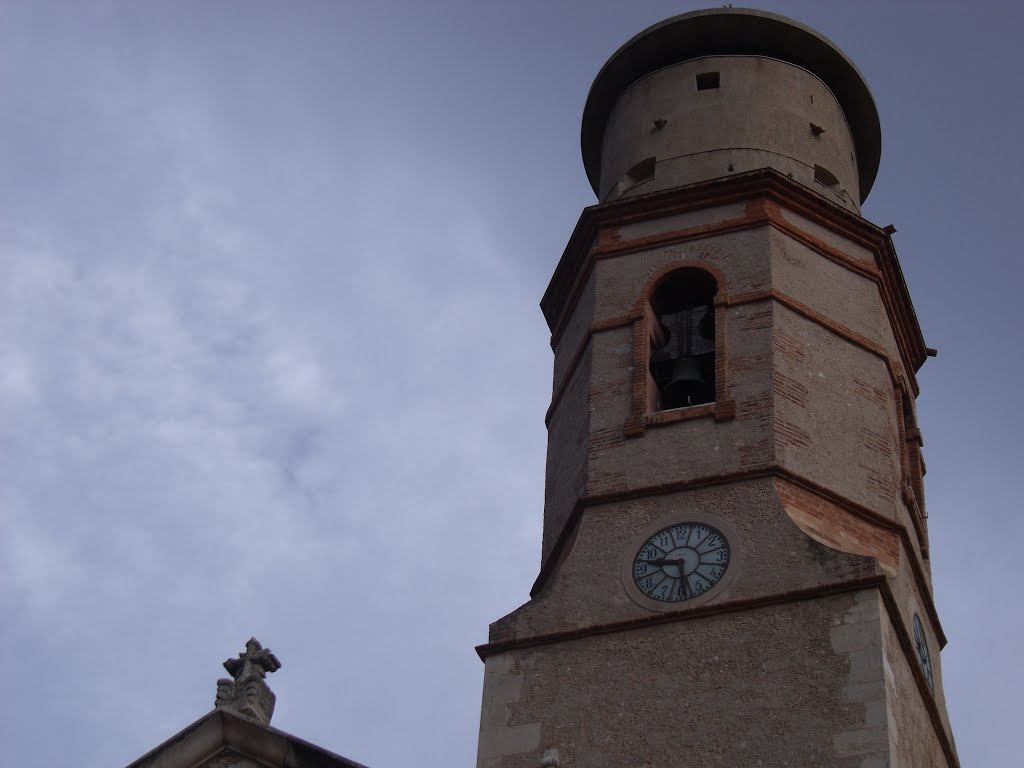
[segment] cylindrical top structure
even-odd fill
[[[835,44],[809,28],[785,17],[757,10],[721,8],[683,14],[647,28],[620,48],[601,69],[591,88],[584,111],[581,140],[584,163],[591,184],[602,203],[626,195],[650,192],[767,167],[774,168],[839,204],[857,211],[871,188],[878,169],[881,147],[880,125],[875,104],[863,76]]]

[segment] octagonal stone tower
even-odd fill
[[[484,768],[539,766],[945,766],[958,765],[946,711],[938,653],[946,641],[932,599],[920,434],[915,421],[916,373],[928,355],[891,241],[891,231],[859,216],[881,158],[878,116],[864,79],[833,43],[799,23],[765,12],[726,8],[684,14],[645,30],[615,53],[597,76],[584,109],[582,139],[584,164],[600,203],[584,211],[542,300],[554,354],[541,569],[528,603],[491,625],[489,642],[477,649],[486,663],[478,765]]]

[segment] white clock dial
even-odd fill
[[[729,565],[730,549],[727,539],[719,530],[707,524],[691,522],[673,525],[660,531],[649,538],[642,544],[633,562],[633,579],[638,589],[649,598],[668,603],[685,601],[702,595],[722,579]]]
[[[934,675],[927,640],[922,623],[917,613],[914,613],[912,622],[914,643],[920,665],[924,674],[930,689],[934,690]]]

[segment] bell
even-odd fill
[[[713,382],[708,380],[703,373],[700,357],[683,357],[674,361],[672,373],[667,382],[661,387],[662,401],[662,409],[667,410],[712,402],[714,398]]]

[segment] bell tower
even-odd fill
[[[833,43],[800,23],[762,11],[725,8],[685,14],[652,26],[618,49],[596,77],[583,112],[583,162],[599,203],[584,210],[541,301],[554,353],[541,568],[528,603],[491,625],[488,643],[478,648],[485,670],[478,764],[479,768],[674,766],[827,766],[833,768],[958,765],[944,700],[939,651],[946,641],[933,603],[920,436],[915,419],[916,373],[928,354],[891,240],[892,228],[876,226],[859,215],[879,165],[881,142],[877,111],[863,76]]]

